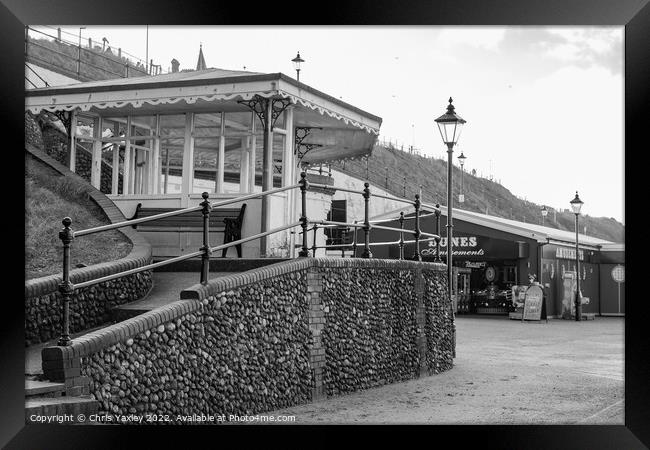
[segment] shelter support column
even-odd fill
[[[251,121],[251,134],[249,152],[249,160],[248,191],[253,193],[255,189],[256,153],[256,136],[255,132],[256,128],[256,119],[255,114],[253,111]]]
[[[119,194],[119,144],[113,144],[112,175],[112,183],[111,194],[115,195]]]
[[[251,100],[237,102],[247,106],[255,112],[263,126],[264,133],[263,158],[262,191],[267,191],[273,188],[273,127],[277,119],[292,102],[288,99],[265,98],[259,95],[255,95]],[[269,230],[270,222],[270,197],[266,196],[262,198],[261,213],[261,232],[265,232]],[[268,254],[267,241],[267,237],[265,236],[260,239],[260,256],[264,257]]]
[[[94,118],[93,131],[94,136],[91,164],[91,185],[97,189],[100,189],[101,175],[102,151],[102,118],[99,117]]]
[[[127,116],[127,121],[125,137],[125,149],[123,162],[124,166],[123,171],[123,194],[132,194],[131,187],[131,146],[130,142],[131,128],[131,117]]]
[[[183,159],[182,178],[182,187],[181,191],[183,195],[181,207],[185,208],[187,205],[188,194],[192,193],[194,169],[193,171],[194,158],[193,156],[194,150],[194,138],[192,137],[193,127],[193,121],[194,117],[193,113],[186,113],[185,120],[185,133]]]
[[[288,186],[293,184],[295,167],[293,149],[294,145],[293,140],[294,135],[293,124],[293,107],[290,107],[285,110],[285,143],[282,166],[282,186]],[[286,191],[285,223],[290,223],[296,220],[297,217],[294,210],[294,190]],[[295,234],[290,232],[295,230],[293,230],[286,230],[286,237],[289,249],[289,257],[293,257],[294,241]]]
[[[262,191],[266,191],[273,188],[273,136],[270,118],[272,114],[272,101],[267,101],[265,107],[266,120],[264,121],[263,160],[262,187]],[[269,231],[270,219],[270,197],[266,196],[262,198],[261,218],[262,224],[261,232]],[[267,236],[261,237],[260,248],[260,256],[265,257],[268,251],[267,244]]]
[[[155,118],[156,122],[154,132],[154,137],[152,147],[152,183],[152,187],[151,194],[158,194],[160,191],[160,175],[161,177],[160,162],[161,158],[160,151],[160,115],[156,115]]]
[[[69,161],[69,169],[73,172],[75,172],[76,166],[76,138],[77,118],[77,114],[76,110],[72,110],[70,113],[69,140],[69,149],[68,153]]]
[[[250,144],[250,136],[241,139],[241,144],[240,167],[240,179],[239,193],[246,193],[248,188],[249,172],[250,171],[249,166]]]
[[[219,144],[217,164],[217,168],[216,193],[224,193],[224,169],[225,147],[225,125],[226,113],[221,111],[221,122],[220,129]]]

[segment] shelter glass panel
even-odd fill
[[[195,138],[208,137],[216,137],[220,135],[221,131],[221,121],[222,113],[211,113],[207,114],[194,114],[194,130],[193,134]]]
[[[207,192],[212,193],[216,192],[216,188],[219,148],[219,138],[195,138],[194,143],[194,160],[193,167],[194,171],[193,184],[193,188],[192,192],[197,193]]]
[[[186,123],[185,114],[177,114],[173,115],[160,115],[160,152],[159,156],[160,178],[160,192],[165,194],[172,193],[181,193],[182,187],[183,163],[183,158],[185,139],[185,127]]]
[[[285,135],[274,133],[273,136],[273,174],[274,180],[273,182],[274,186],[280,186],[282,177],[284,163],[283,159],[285,147]]]
[[[92,139],[94,135],[94,123],[95,117],[79,114],[77,116],[77,122],[75,135],[77,140],[84,139]]]
[[[161,138],[160,145],[160,166],[161,171],[160,176],[160,192],[165,194],[170,193],[180,193],[182,188],[183,158],[184,139],[180,138]]]
[[[184,138],[185,134],[185,114],[178,114],[174,115],[160,115],[160,135],[167,137],[177,137]]]
[[[249,135],[251,127],[252,113],[248,112],[230,112],[225,114],[225,135],[229,137],[240,137]],[[255,126],[261,129],[261,128],[258,121]]]
[[[225,140],[224,176],[224,192],[231,193],[238,193],[240,189],[241,165],[242,152],[246,151],[247,137],[227,137]]]

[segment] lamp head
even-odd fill
[[[578,195],[578,193],[576,190],[576,194],[573,200],[570,201],[571,207],[574,213],[576,214],[580,214],[580,212],[581,208],[584,203],[585,202],[582,202]]]
[[[449,146],[457,144],[462,128],[466,121],[457,114],[455,112],[455,108],[452,104],[453,100],[450,96],[446,113],[434,120],[438,126],[443,142]]]

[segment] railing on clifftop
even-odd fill
[[[316,232],[319,227],[354,227],[355,233],[353,246],[355,258],[357,244],[356,231],[361,228],[364,232],[364,243],[361,258],[372,258],[371,245],[399,245],[400,253],[399,259],[404,259],[404,243],[415,243],[415,251],[411,259],[421,261],[419,242],[435,240],[437,249],[435,261],[440,261],[439,253],[440,241],[440,207],[422,204],[418,193],[414,201],[402,198],[376,194],[375,197],[414,205],[415,215],[406,219],[403,212],[400,213],[400,229],[376,224],[393,220],[369,221],[370,185],[366,182],[362,191],[307,182],[306,173],[302,171],[299,183],[218,202],[211,204],[207,191],[202,194],[203,201],[197,206],[78,231],[71,230],[72,221],[70,217],[65,217],[62,221],[63,227],[59,233],[59,237],[63,244],[63,265],[62,282],[58,285],[62,300],[62,314],[61,335],[58,342],[58,346],[67,346],[71,344],[69,329],[69,304],[75,289],[79,289],[197,257],[201,257],[201,265],[200,284],[207,284],[209,275],[209,265],[211,253],[300,226],[302,230],[302,242],[300,246],[299,257],[310,257],[307,231],[314,230],[314,243],[311,248],[313,257],[318,248],[339,249],[341,245],[316,246]],[[203,217],[203,244],[198,251],[106,276],[82,282],[75,285],[70,282],[70,248],[74,238],[148,222],[188,213],[201,210]],[[231,242],[213,247],[209,246],[209,227],[210,211],[214,208],[287,191],[300,188],[301,198],[301,214],[298,221]],[[309,220],[307,214],[307,192],[310,188],[323,189],[334,189],[364,196],[364,222],[349,223],[324,220]],[[370,233],[373,228],[397,232],[401,235],[399,241],[370,243]],[[420,231],[420,218],[436,214],[436,235]],[[404,220],[415,219],[414,230],[403,229]],[[423,205],[435,212],[421,216],[420,210]],[[404,233],[412,233],[414,237],[413,241],[404,241]],[[314,227],[309,229],[310,222]]]

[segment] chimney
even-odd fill
[[[180,72],[179,71],[179,66],[180,62],[175,59],[172,59],[171,63],[172,67],[172,73]]]

